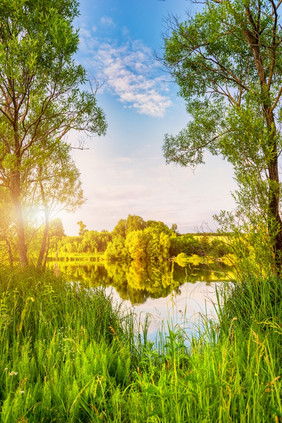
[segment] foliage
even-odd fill
[[[128,216],[128,220],[120,220],[116,227],[114,229],[112,234],[113,236],[112,242],[107,247],[105,254],[105,258],[111,261],[127,259],[128,260],[134,260],[144,264],[145,263],[157,263],[169,259],[169,235],[171,232],[167,226],[162,222],[151,221],[145,222],[140,216]],[[142,229],[134,229],[137,227]]]
[[[103,111],[97,106],[95,92],[88,87],[85,69],[74,61],[74,56],[78,47],[78,34],[71,25],[78,12],[78,2],[71,0],[46,1],[32,0],[2,0],[0,4],[0,14],[1,18],[0,31],[1,42],[0,47],[0,165],[0,183],[9,190],[15,213],[19,258],[22,265],[27,265],[27,250],[25,234],[25,223],[23,217],[23,208],[26,192],[34,189],[34,185],[39,184],[41,195],[43,183],[60,185],[56,200],[60,202],[60,196],[67,200],[70,187],[74,188],[76,182],[70,174],[66,176],[62,172],[78,171],[68,157],[63,163],[55,158],[56,154],[69,147],[62,140],[71,129],[101,135],[105,133],[106,125]],[[42,196],[42,204],[44,208],[48,201]],[[57,164],[61,169],[56,169]],[[65,188],[64,194],[62,184]]]
[[[247,421],[252,422],[279,421],[282,412],[280,395],[281,331],[279,324],[281,317],[281,281],[252,280],[242,289],[238,286],[227,307],[219,310],[219,322],[215,326],[207,323],[205,333],[199,333],[197,339],[189,339],[183,330],[170,328],[168,335],[160,334],[156,345],[152,344],[142,332],[134,339],[133,328],[133,315],[123,316],[119,310],[114,308],[102,292],[91,290],[91,296],[85,286],[67,283],[48,272],[44,274],[38,271],[12,272],[2,268],[0,275],[0,407],[1,421],[27,421],[31,423],[41,421],[73,422],[78,421],[134,422],[157,421],[165,423]]]
[[[82,221],[78,221],[77,223],[79,226],[79,236],[83,236],[85,233],[86,232],[87,232],[86,226]]]
[[[215,258],[213,259],[218,259],[226,255],[232,251],[229,242],[230,236],[215,236],[215,234],[196,235],[188,234],[183,235],[173,236],[170,237],[170,256],[174,257],[181,253],[185,253],[187,256],[196,255],[200,257],[205,257],[207,256]]]
[[[28,257],[30,262],[34,265],[38,264],[38,253],[42,245],[42,241],[46,228],[44,224],[39,227],[36,225],[27,227],[26,232],[28,244]],[[58,246],[62,239],[66,237],[61,219],[55,218],[48,223],[48,231],[47,242],[48,242],[46,254],[49,254],[49,250],[53,251],[55,256],[58,257]]]
[[[134,215],[128,215],[128,216],[126,220],[122,219],[120,220],[114,229],[114,234],[117,233],[125,237],[131,232],[134,231],[141,230],[145,229],[146,226],[146,222],[144,221],[142,217]]]
[[[84,200],[80,179],[80,174],[70,154],[71,147],[62,141],[55,143],[44,142],[43,149],[40,155],[40,159],[36,168],[33,173],[33,178],[35,182],[29,186],[29,190],[25,194],[26,209],[42,210],[44,213],[44,227],[42,235],[42,239],[37,262],[37,267],[44,266],[45,268],[47,259],[50,241],[50,220],[51,216],[61,210],[74,211],[83,204]],[[32,204],[27,203],[28,201]]]
[[[118,261],[126,262],[130,260],[128,250],[125,245],[125,241],[123,237],[117,235],[113,237],[112,241],[109,242],[106,248],[104,255],[104,257],[107,262],[111,262]]]
[[[132,261],[138,261],[142,267],[150,266],[157,267],[168,261],[179,254],[184,253],[188,256],[196,255],[200,257],[199,262],[205,262],[223,260],[232,250],[227,242],[228,236],[225,237],[212,234],[191,234],[181,235],[175,233],[175,228],[170,229],[164,223],[151,220],[145,221],[140,216],[130,216],[126,219],[121,219],[112,232],[102,231],[85,230],[83,222],[77,222],[83,225],[83,234],[79,236],[69,236],[61,238],[55,246],[50,246],[50,257],[54,258],[57,250],[59,259],[67,259],[78,258],[87,260],[91,259],[104,260],[108,263],[118,262],[128,264]],[[137,227],[144,229],[133,229]]]
[[[100,232],[96,231],[88,230],[84,232],[83,236],[70,236],[64,237],[58,245],[58,251],[61,253],[69,252],[70,253],[74,253],[78,252],[81,253],[94,254],[102,252],[106,250],[108,244],[112,238],[111,234],[107,231],[102,231]]]
[[[207,150],[215,155],[221,155],[233,165],[238,188],[234,195],[238,208],[238,212],[248,226],[247,232],[257,232],[262,229],[268,233],[268,238],[265,248],[269,249],[273,268],[280,269],[282,253],[282,229],[280,213],[280,203],[281,199],[278,161],[281,149],[281,134],[279,128],[281,117],[282,71],[281,73],[282,33],[279,12],[281,5],[279,1],[263,2],[259,0],[245,1],[214,0],[206,2],[201,12],[183,22],[173,21],[171,34],[165,40],[164,62],[179,85],[181,96],[185,99],[187,111],[192,117],[186,128],[176,136],[165,135],[164,152],[167,162],[175,162],[183,166],[195,166],[204,162],[204,151]]]
[[[61,220],[62,219],[56,218],[50,222],[50,235],[60,239],[65,236],[66,236],[64,230],[63,224]]]
[[[230,258],[234,268],[236,271],[236,279],[244,282],[245,280],[252,279],[253,275],[260,275],[265,279],[269,278],[272,279],[276,271],[273,254],[273,251],[269,248],[270,238],[264,222],[258,217],[255,228],[250,228],[249,223],[239,214],[232,215],[226,212],[221,212],[219,216],[216,217],[224,231],[229,232],[228,241],[229,251],[231,254],[224,255],[226,259]]]

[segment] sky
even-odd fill
[[[108,125],[107,134],[102,137],[93,136],[85,138],[85,150],[72,150],[73,158],[80,172],[84,194],[87,200],[83,206],[74,213],[61,212],[58,216],[62,219],[66,234],[75,236],[78,232],[77,221],[82,220],[89,230],[112,230],[119,220],[131,215],[139,215],[145,220],[155,220],[165,222],[169,227],[176,223],[180,233],[216,230],[216,225],[212,216],[222,210],[232,210],[234,205],[231,193],[235,188],[231,166],[220,158],[206,154],[206,164],[200,166],[195,170],[165,163],[162,151],[164,136],[167,133],[176,135],[189,121],[184,102],[177,94],[178,88],[157,58],[162,56],[164,42],[163,37],[168,33],[168,16],[175,16],[184,21],[188,13],[193,14],[196,7],[188,0],[80,0],[80,15],[74,23],[79,30],[80,43],[78,52],[75,59],[85,67],[90,77],[98,82],[97,103],[104,111]],[[70,142],[75,143],[83,136],[71,133]]]

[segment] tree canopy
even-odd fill
[[[24,198],[24,191],[26,184],[37,183],[29,177],[40,164],[41,174],[48,158],[41,152],[50,150],[62,140],[69,131],[76,130],[101,135],[105,133],[106,127],[104,113],[97,105],[95,93],[87,83],[86,71],[82,66],[76,63],[73,56],[78,48],[79,37],[72,24],[73,20],[78,14],[78,2],[74,0],[2,0],[0,4],[0,162],[0,184],[9,191],[15,210],[19,258],[22,265],[27,264],[27,254],[22,206]]]
[[[204,162],[204,152],[207,150],[215,155],[221,155],[233,165],[239,190],[235,194],[239,212],[253,227],[263,225],[268,233],[276,269],[280,269],[282,248],[282,229],[280,211],[281,194],[279,168],[278,163],[281,150],[281,134],[280,130],[281,116],[282,70],[282,33],[279,12],[281,1],[247,0],[212,0],[205,2],[202,11],[182,22],[175,20],[171,22],[171,33],[165,40],[164,62],[179,85],[181,96],[185,99],[187,110],[191,117],[187,127],[175,136],[166,134],[163,149],[167,162],[175,162],[183,166],[195,166]]]

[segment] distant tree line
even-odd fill
[[[203,257],[207,256],[215,258],[222,257],[230,252],[230,247],[219,237],[209,234],[190,234],[180,235],[175,224],[170,229],[164,222],[151,220],[145,221],[142,217],[134,215],[130,215],[125,219],[120,219],[115,227],[111,232],[104,230],[100,232],[93,230],[87,230],[85,224],[81,221],[78,222],[79,228],[79,236],[65,236],[61,238],[56,246],[60,254],[69,255],[67,254],[79,253],[91,255],[100,254],[108,262],[129,262],[134,261],[142,263],[153,264],[161,263],[184,252],[187,256],[196,255]]]

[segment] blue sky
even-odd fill
[[[77,220],[83,220],[88,229],[103,230],[112,230],[119,219],[126,218],[129,213],[139,215],[146,219],[161,220],[170,226],[176,222],[181,233],[197,231],[208,224],[211,230],[216,228],[211,216],[223,209],[232,210],[233,204],[230,192],[234,187],[231,167],[221,159],[207,155],[206,165],[199,167],[194,171],[188,168],[181,168],[174,165],[166,165],[162,153],[164,133],[176,134],[184,127],[189,119],[183,101],[177,94],[177,86],[155,58],[157,53],[161,57],[163,46],[163,35],[167,30],[166,20],[169,15],[176,15],[184,19],[187,11],[193,14],[195,6],[186,0],[80,0],[80,17],[74,22],[80,33],[80,47],[76,58],[87,70],[90,76],[98,81],[100,85],[97,96],[99,105],[104,109],[109,126],[106,137],[91,137],[86,140],[87,151],[73,150],[73,157],[80,171],[84,191],[87,202],[75,213],[60,213],[67,234],[78,234]],[[70,138],[71,142],[76,142],[81,136],[73,133]]]

